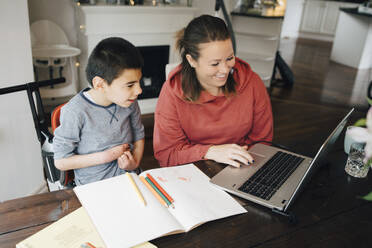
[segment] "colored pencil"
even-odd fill
[[[157,199],[160,203],[166,207],[168,207],[168,205],[163,199],[155,190],[146,180],[144,177],[140,176],[141,181],[142,181],[151,192]]]
[[[164,195],[172,204],[174,202],[173,198],[163,189],[151,175],[147,173],[146,176],[147,174],[147,176],[154,184]]]
[[[97,248],[95,246],[88,242],[87,242],[83,244],[79,247],[82,248]]]
[[[167,204],[169,207],[171,204],[171,203],[161,192],[153,183],[147,176],[145,179],[157,193]]]
[[[138,187],[134,181],[130,173],[127,172],[126,174],[130,181],[137,194],[139,198],[144,204],[146,207],[146,202],[143,196]]]

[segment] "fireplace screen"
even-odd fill
[[[170,45],[165,45],[163,46],[151,46],[137,47],[142,55],[144,60],[144,67],[142,71],[143,75],[140,83],[143,91],[141,95],[139,95],[138,99],[158,98],[159,94],[162,86],[165,80],[165,67],[169,62],[169,53]]]

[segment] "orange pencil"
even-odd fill
[[[154,188],[150,186],[150,184],[146,181],[144,177],[140,176],[140,179],[147,187],[153,194],[158,200],[161,204],[167,207],[168,207],[167,203],[166,203],[154,189]]]
[[[146,176],[147,174],[147,176],[154,184],[164,195],[169,201],[169,202],[173,203],[174,201],[170,195],[168,194],[167,193],[156,181],[151,175],[147,173]]]

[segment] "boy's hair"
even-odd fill
[[[90,55],[88,61],[86,69],[86,76],[89,83],[92,87],[92,81],[95,76],[98,76],[106,80],[109,86],[113,80],[121,74],[123,70],[128,69],[142,69],[144,64],[143,59],[140,53],[136,47],[125,39],[117,37],[112,37],[104,39],[98,43]]]

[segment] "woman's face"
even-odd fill
[[[186,55],[187,59],[191,66],[195,69],[197,77],[203,88],[213,95],[218,95],[220,92],[220,87],[225,85],[229,74],[231,70],[235,63],[235,58],[232,44],[231,39],[228,39],[224,41],[216,41],[205,43],[200,43],[199,48],[200,55],[198,60],[194,60],[190,55]]]

